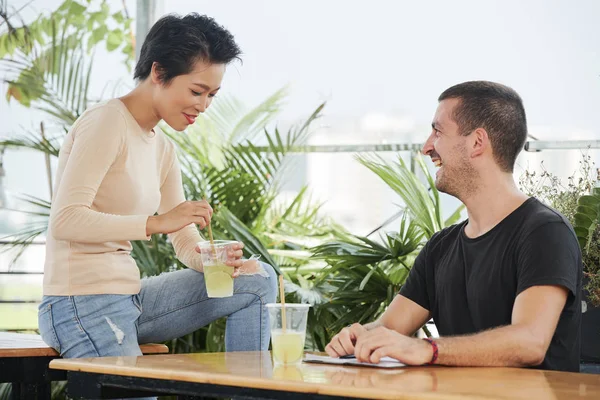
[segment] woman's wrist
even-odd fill
[[[160,225],[159,220],[159,216],[149,216],[147,220],[146,227],[146,236],[150,236],[156,233],[160,233],[161,231],[159,225]]]

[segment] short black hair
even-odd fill
[[[236,59],[241,61],[240,57],[241,51],[230,32],[216,22],[213,18],[195,13],[190,13],[183,17],[173,14],[169,14],[160,18],[152,27],[144,40],[134,74],[134,79],[145,80],[150,74],[153,63],[157,62],[160,67],[160,79],[163,84],[167,84],[177,76],[189,73],[196,62],[200,60],[212,64],[227,64]]]
[[[523,149],[527,136],[527,129],[526,116],[522,100],[516,91],[509,87],[498,83],[486,81],[471,81],[458,84],[447,89],[439,96],[438,101],[455,98],[461,102],[454,108],[452,118],[457,124],[462,135],[467,135],[477,128],[482,128],[486,130],[490,139],[494,158],[504,172],[513,172],[516,159],[519,153]]]

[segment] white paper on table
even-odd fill
[[[303,362],[312,363],[332,364],[341,365],[347,365],[366,366],[380,368],[399,368],[406,365],[393,358],[389,357],[383,357],[378,364],[362,362],[357,361],[355,358],[348,359],[336,358],[325,356],[316,355],[307,353],[304,357]]]

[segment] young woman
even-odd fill
[[[227,64],[239,58],[240,50],[231,34],[209,17],[190,14],[183,17],[169,15],[162,18],[153,26],[144,42],[134,76],[138,81],[137,87],[127,95],[91,107],[74,123],[61,148],[47,239],[43,301],[39,309],[39,326],[43,340],[66,358],[105,356],[140,355],[139,343],[160,342],[185,335],[223,316],[227,316],[226,351],[267,350],[269,342],[268,316],[264,304],[275,301],[278,288],[272,266],[242,259],[243,244],[231,246],[227,264],[235,267],[234,296],[227,298],[209,298],[206,292],[200,256],[195,244],[201,240],[195,224],[204,229],[210,222],[213,210],[206,201],[185,201],[180,170],[174,146],[156,125],[162,120],[176,131],[182,131],[207,109],[220,88]],[[179,260],[189,268],[142,280],[131,254],[131,240],[149,240],[152,234],[168,233]],[[251,274],[262,269],[264,274]]]

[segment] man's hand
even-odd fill
[[[366,328],[358,323],[356,323],[348,327],[344,328],[336,335],[332,339],[325,349],[329,356],[334,357],[338,357],[355,353],[355,344],[361,335],[367,332]]]
[[[357,360],[361,362],[379,363],[382,358],[387,356],[396,359],[405,364],[410,365],[422,365],[431,361],[433,354],[432,346],[427,342],[423,340],[405,336],[393,330],[381,326],[369,331],[365,332],[358,337],[354,351]]]

